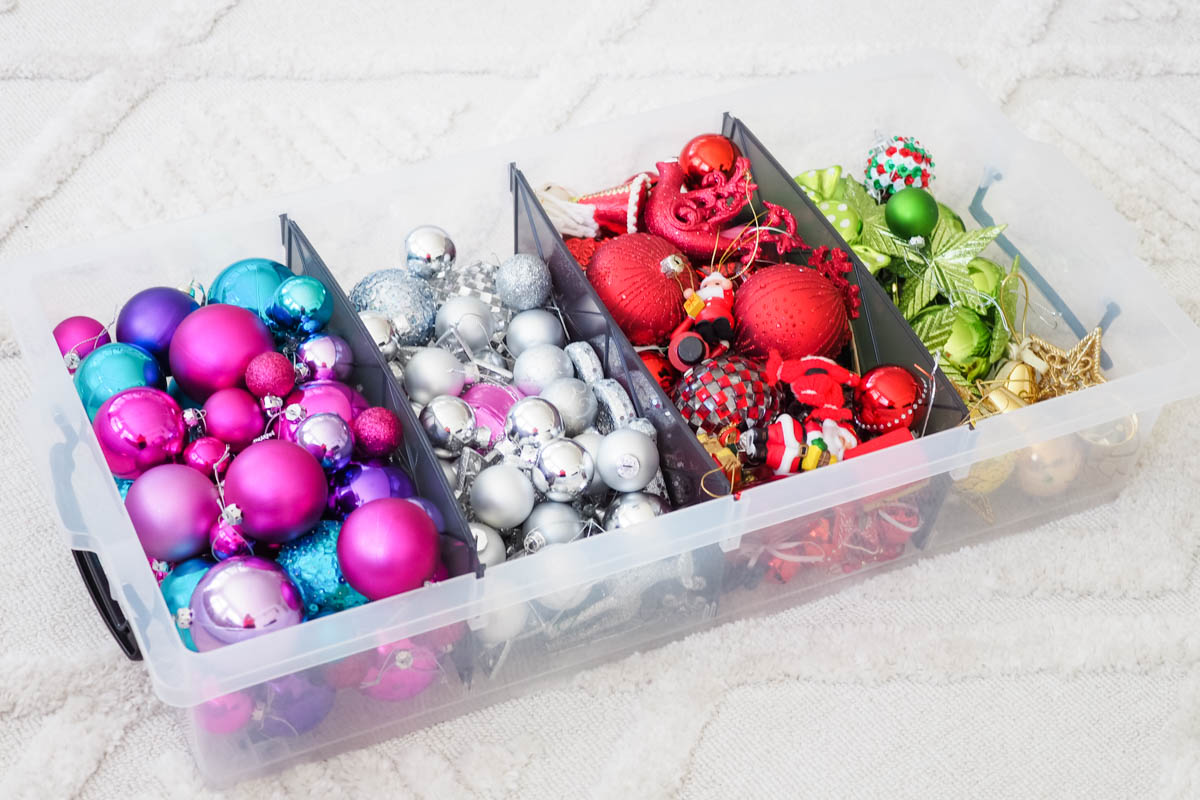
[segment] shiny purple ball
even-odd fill
[[[85,316],[75,316],[62,320],[53,330],[53,335],[60,352],[67,361],[68,371],[73,374],[83,358],[98,347],[109,343],[111,339],[105,326],[95,319]]]
[[[398,498],[387,498],[369,502],[349,515],[342,526],[337,545],[338,560],[347,583],[363,595],[373,600],[395,595],[421,587],[434,571],[438,562],[438,535],[430,517],[417,505]]]
[[[335,517],[340,519],[371,501],[386,498],[411,498],[415,493],[415,487],[410,477],[398,466],[353,462],[331,479],[329,501],[329,511]]]
[[[266,326],[256,314],[238,306],[211,303],[186,316],[176,329],[169,348],[170,371],[184,393],[201,403],[219,389],[243,385],[246,367],[255,356],[274,349],[274,340]]]
[[[236,504],[243,514],[242,529],[246,535],[263,542],[281,544],[306,533],[319,521],[326,507],[328,491],[326,477],[318,461],[296,443],[269,439],[251,445],[235,457],[226,474],[224,496],[226,504]]]
[[[190,630],[194,642],[201,653],[297,624],[303,620],[302,605],[299,592],[281,567],[269,560],[254,556],[234,556],[211,567],[194,590],[190,604],[192,619]]]
[[[141,291],[128,300],[122,308],[117,319],[115,329],[116,340],[137,345],[151,353],[161,364],[166,365],[171,341],[178,326],[187,315],[200,307],[189,294],[170,287],[155,287]]]
[[[356,390],[341,382],[329,380],[317,380],[302,385],[284,399],[284,414],[280,416],[275,428],[276,436],[285,441],[295,441],[296,430],[304,417],[322,413],[333,413],[338,415],[348,424],[352,423],[355,417],[370,405],[365,398]],[[298,405],[304,412],[299,418],[291,418],[287,411],[289,406]]]
[[[186,428],[179,405],[164,391],[149,387],[135,387],[116,393],[102,404],[93,421],[93,428],[110,471],[118,478],[135,479],[152,467],[171,461],[182,452],[186,442]]]
[[[492,446],[500,439],[504,437],[505,421],[509,410],[516,401],[525,397],[516,387],[487,383],[475,383],[460,396],[474,409],[477,426],[485,428],[490,432],[488,447]]]
[[[197,470],[181,464],[163,464],[150,469],[135,480],[126,494],[125,505],[138,537],[147,556],[164,561],[181,561],[203,553],[209,547],[209,531],[220,512],[218,493],[214,484]]]
[[[344,381],[349,377],[353,369],[353,353],[348,343],[340,337],[332,334],[318,334],[308,338],[297,347],[296,361],[305,365],[309,371],[308,380],[331,380]]]
[[[222,561],[235,556],[242,556],[253,555],[253,547],[251,543],[244,535],[240,524],[230,521],[223,514],[214,522],[209,535],[211,552],[215,560]]]
[[[319,679],[313,679],[302,673],[294,673],[268,681],[265,688],[265,700],[262,705],[261,732],[269,737],[293,737],[298,736],[314,728],[328,715],[334,703],[335,689]]]
[[[297,425],[295,435],[295,442],[316,458],[326,472],[335,472],[349,465],[354,450],[355,440],[348,424],[338,414],[325,412],[306,417]]]
[[[375,699],[393,701],[408,699],[424,691],[441,673],[435,654],[428,648],[407,639],[375,648],[373,664],[362,679],[359,689],[363,694]]]

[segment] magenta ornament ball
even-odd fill
[[[282,398],[288,395],[296,384],[296,368],[288,357],[278,352],[272,351],[256,355],[248,364],[245,375],[245,383],[250,392],[260,398],[270,395]]]
[[[351,426],[355,440],[355,449],[361,458],[380,458],[388,456],[400,446],[402,439],[402,425],[395,413],[385,407],[372,407],[364,410],[356,416]]]
[[[488,383],[476,383],[462,394],[462,399],[470,405],[475,413],[477,426],[486,428],[490,434],[488,447],[493,446],[500,439],[504,437],[505,425],[508,411],[516,402],[525,396],[515,387]]]
[[[288,407],[296,405],[303,409],[303,415],[297,418],[292,418],[286,413],[280,416],[275,428],[276,436],[286,441],[295,441],[297,427],[304,417],[322,413],[334,413],[341,417],[348,425],[352,425],[356,416],[369,407],[369,403],[358,391],[341,382],[329,380],[319,380],[303,384],[284,399],[285,412]]]
[[[93,428],[110,471],[118,478],[135,479],[152,467],[171,461],[183,451],[186,441],[186,428],[179,405],[164,391],[150,387],[134,387],[115,394],[101,405],[93,421]]]
[[[249,723],[255,711],[256,701],[253,694],[247,690],[241,690],[209,700],[195,707],[194,714],[197,724],[207,732],[218,735],[227,735],[239,731]]]
[[[209,304],[187,315],[174,331],[169,350],[170,372],[186,395],[201,403],[218,390],[242,385],[247,366],[256,355],[273,350],[273,339],[266,326],[256,314],[240,307],[223,304]]]
[[[239,452],[247,447],[258,437],[264,433],[266,426],[266,417],[257,399],[249,392],[244,389],[232,387],[215,391],[203,404],[204,418],[207,433],[230,445],[232,451]]]
[[[218,492],[213,483],[198,471],[182,464],[163,464],[150,469],[135,480],[128,490],[125,501],[126,508],[144,550],[149,557],[165,561],[182,561],[205,552],[209,545],[209,531],[220,512]]]
[[[60,352],[67,361],[68,371],[73,374],[80,361],[95,349],[112,341],[105,326],[95,319],[85,316],[74,316],[63,320],[53,329],[53,335]]]
[[[183,451],[183,463],[199,471],[211,480],[224,476],[233,458],[232,448],[223,441],[213,436],[202,436],[186,446]]]
[[[270,544],[281,544],[304,534],[317,524],[326,505],[328,488],[323,468],[312,455],[295,443],[273,439],[251,444],[234,459],[226,475],[224,491],[226,504],[237,505],[243,516],[242,529],[247,536]]]
[[[436,656],[429,648],[406,639],[376,648],[372,665],[362,680],[359,689],[363,694],[378,700],[393,701],[408,699],[424,691],[441,673]]]
[[[398,498],[385,498],[372,501],[352,512],[343,523],[337,546],[338,558],[344,577],[353,588],[370,599],[375,600],[419,588],[433,573],[438,561],[438,536],[434,524],[427,513],[417,505]]]
[[[254,556],[234,556],[212,566],[194,589],[189,606],[192,613],[190,632],[198,650],[204,652],[298,624],[304,619],[300,594],[283,569],[273,561]]]

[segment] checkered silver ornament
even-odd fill
[[[703,361],[682,375],[672,392],[672,399],[690,426],[705,433],[714,434],[733,426],[743,431],[769,424],[777,414],[780,400],[778,391],[767,380],[766,374],[758,363],[738,355],[728,355]]]
[[[512,310],[506,307],[496,292],[495,281],[496,265],[483,261],[476,261],[468,264],[459,264],[436,271],[430,282],[433,288],[436,305],[440,307],[449,298],[457,296],[468,296],[475,297],[484,302],[494,314],[498,324],[497,336],[502,335],[513,315]]]

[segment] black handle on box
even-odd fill
[[[142,660],[143,656],[134,637],[132,628],[116,601],[112,598],[107,577],[96,554],[88,551],[73,550],[72,554],[84,584],[97,610],[109,631],[127,658],[136,661]]]

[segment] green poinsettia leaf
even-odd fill
[[[943,354],[937,352],[936,357],[937,364],[951,382],[964,389],[974,393],[973,387],[959,368],[945,358]]]
[[[1016,309],[1018,297],[1018,281],[1016,277],[1019,265],[1019,257],[1015,257],[1012,268],[1008,276],[1001,282],[997,300],[1003,310],[1003,315],[995,312],[994,317],[993,335],[989,355],[989,360],[992,364],[1004,358],[1007,353],[1007,347],[1014,333],[1005,324],[1006,319],[1011,326],[1017,326]]]
[[[950,226],[943,226],[941,232],[936,228],[931,238],[931,253],[929,268],[932,280],[952,303],[958,303],[981,313],[987,313],[990,299],[978,291],[968,269],[969,262],[978,256],[1006,227],[1002,225],[972,231],[950,232]]]
[[[931,353],[940,352],[950,337],[957,311],[949,306],[935,306],[926,309],[916,317],[912,324],[912,328]]]
[[[902,314],[906,319],[911,320],[936,299],[939,293],[939,287],[931,278],[931,272],[927,269],[904,276],[898,305]],[[901,265],[899,269],[903,270],[905,266]],[[918,265],[922,262],[914,262]]]

